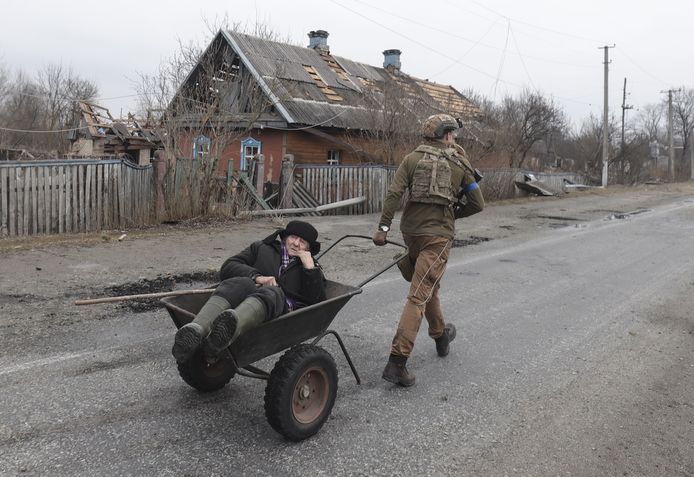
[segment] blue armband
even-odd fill
[[[479,186],[477,182],[472,182],[472,183],[464,187],[463,190],[464,193],[468,193],[474,190],[479,188]]]

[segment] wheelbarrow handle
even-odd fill
[[[395,257],[392,262],[390,262],[373,274],[357,285],[355,287],[361,288],[368,283],[398,263],[403,258],[407,256],[409,250],[407,246],[395,241],[386,240],[386,244],[391,244],[403,248],[403,252]],[[349,238],[360,238],[372,241],[372,237],[364,235],[353,234],[349,234],[341,237],[334,242],[326,249],[316,257],[317,260],[325,255],[343,240]]]

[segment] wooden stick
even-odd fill
[[[214,289],[209,288],[207,289],[199,289],[181,290],[166,292],[132,295],[109,297],[90,299],[77,300],[73,303],[76,305],[85,305],[132,300],[138,299],[157,298],[172,296],[199,294],[210,294],[214,292]]]
[[[361,203],[366,201],[366,196],[360,196],[362,197],[353,198],[314,207],[299,208],[279,209],[273,209],[250,211],[248,215],[255,216],[280,215],[300,214],[303,213],[320,212],[337,208],[345,207]]]

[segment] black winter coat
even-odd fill
[[[326,299],[326,285],[324,276],[318,264],[312,269],[305,269],[299,259],[293,259],[281,276],[278,276],[281,260],[281,244],[278,238],[279,231],[264,239],[253,243],[243,251],[227,259],[223,264],[220,271],[220,280],[236,277],[247,277],[254,279],[258,276],[274,276],[285,295],[294,299],[300,307],[317,303]]]

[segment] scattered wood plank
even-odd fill
[[[261,206],[263,210],[272,210],[271,206],[261,197],[257,193],[255,186],[251,182],[244,174],[240,174],[237,181],[243,188],[243,189],[257,204]]]
[[[293,186],[292,204],[297,208],[304,208],[308,209],[320,206],[320,202],[314,198],[312,194],[308,190],[299,179],[295,178]],[[306,215],[316,216],[321,215],[319,212],[310,212]]]
[[[198,294],[210,294],[214,292],[214,289],[209,288],[207,289],[200,289],[180,290],[165,292],[152,293],[146,294],[130,295],[89,299],[75,300],[74,305],[87,305],[122,301],[126,301],[140,299],[149,299],[176,296]]]
[[[354,198],[340,201],[315,207],[291,208],[287,209],[276,209],[266,210],[250,211],[251,216],[285,215],[306,214],[326,211],[343,207],[347,207],[362,203],[366,201],[366,196]]]

